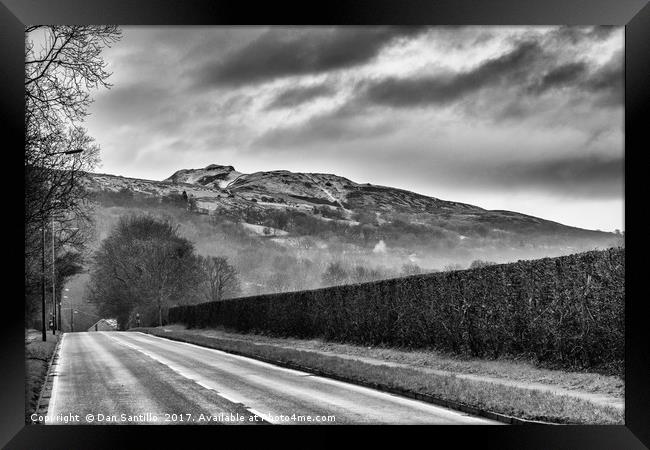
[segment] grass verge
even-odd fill
[[[362,361],[272,345],[256,343],[250,341],[227,339],[199,334],[195,330],[181,331],[166,331],[155,328],[141,328],[136,330],[159,336],[244,355],[297,366],[324,375],[389,391],[432,398],[440,402],[449,402],[485,411],[526,420],[549,422],[561,424],[624,424],[623,410],[567,396],[460,378],[453,375],[437,375],[410,368],[371,364]]]
[[[25,371],[26,369],[25,386],[25,417],[26,423],[32,423],[29,417],[32,413],[36,412],[37,404],[42,387],[46,380],[48,367],[54,351],[56,347],[59,335],[47,334],[47,341],[43,342],[40,336],[40,332],[35,332],[39,335],[33,339],[28,338],[33,337],[35,330],[26,330]]]
[[[358,359],[368,362],[384,362],[388,365],[406,365],[427,371],[446,371],[468,376],[485,377],[522,385],[526,387],[534,385],[540,387],[545,386],[555,391],[565,390],[585,394],[596,394],[603,397],[609,397],[613,403],[621,404],[624,397],[624,381],[621,377],[588,372],[569,372],[538,367],[533,361],[522,358],[515,359],[503,357],[495,359],[486,359],[445,353],[429,349],[423,350],[403,349],[384,346],[375,346],[371,347],[314,339],[302,339],[286,337],[277,337],[260,334],[244,334],[229,331],[221,327],[216,328],[192,329],[193,333],[213,337],[247,341],[257,344],[267,344],[289,348],[319,352],[336,356]],[[163,327],[175,331],[186,331],[186,326],[177,324]],[[607,403],[604,398],[598,403]]]

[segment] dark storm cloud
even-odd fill
[[[571,62],[554,68],[545,74],[537,85],[533,87],[533,92],[540,93],[556,87],[561,87],[573,84],[584,76],[587,70],[587,65],[583,62]]]
[[[487,95],[494,98],[495,103],[501,103],[501,97],[511,98],[514,104],[521,103],[526,96],[536,96],[553,89],[567,87],[572,89],[570,96],[585,92],[596,95],[589,100],[596,106],[620,106],[623,100],[623,77],[622,52],[617,52],[609,62],[599,67],[580,61],[559,61],[559,51],[531,40],[522,40],[510,51],[498,57],[485,61],[473,70],[451,74],[405,78],[392,77],[366,82],[366,88],[355,101],[359,104],[387,106],[397,108],[406,108],[448,104],[461,101],[469,95],[488,87],[505,89],[491,91]],[[612,33],[611,27],[598,27],[587,31],[571,29],[549,34],[560,33],[567,40],[595,40],[604,39]],[[514,105],[507,111],[524,110]],[[518,94],[513,93],[510,89],[519,90]]]
[[[504,162],[493,174],[492,182],[501,183],[513,186],[523,186],[543,188],[543,189],[588,198],[606,197],[610,198],[620,196],[622,192],[624,168],[624,161],[622,156],[613,156],[609,157],[589,155],[571,155],[565,158],[557,158],[546,161],[511,164]]]
[[[585,86],[589,91],[601,94],[601,98],[596,101],[596,106],[622,106],[624,102],[624,77],[623,52],[619,50],[612,57],[605,65],[595,71],[590,78],[586,81]]]
[[[438,160],[433,163],[428,159],[423,157],[418,161],[410,160],[408,168],[415,178],[433,177],[444,183],[452,183],[461,180],[463,188],[478,189],[495,192],[543,192],[564,197],[587,199],[613,199],[623,197],[624,160],[622,155],[599,155],[582,153],[563,156],[554,156],[545,160],[521,159],[514,161],[510,158],[495,158],[459,161]]]
[[[571,86],[577,91],[585,91],[602,95],[602,99],[613,104],[621,104],[623,99],[623,69],[622,52],[617,52],[607,63],[599,67],[589,67],[584,61],[572,62],[560,65],[546,72],[538,83],[530,86],[529,92],[538,94],[554,88]]]
[[[548,39],[558,45],[576,45],[582,42],[591,42],[604,40],[610,37],[617,27],[611,26],[578,27],[572,26],[562,26],[552,31],[547,35]]]
[[[503,55],[485,62],[473,70],[456,74],[439,76],[414,78],[389,78],[371,83],[363,94],[364,100],[370,103],[396,107],[407,107],[448,103],[459,99],[465,95],[483,88],[507,81],[513,83],[522,83],[529,75],[528,67],[542,56],[542,48],[535,42],[526,41],[521,43],[513,50]]]
[[[347,68],[363,64],[377,56],[383,47],[399,38],[410,37],[423,30],[419,27],[345,27],[336,29],[303,29],[299,28],[287,29],[271,29],[241,49],[230,52],[221,61],[210,61],[196,72],[197,81],[202,87],[217,86],[238,86],[263,82],[286,76],[312,74]]]
[[[391,134],[399,127],[396,119],[388,117],[370,118],[362,116],[357,116],[354,111],[344,108],[340,108],[334,111],[321,114],[313,117],[302,124],[272,129],[256,140],[255,145],[279,148],[292,147],[340,141],[349,141],[367,138],[375,138]]]
[[[268,110],[294,107],[318,98],[332,96],[335,92],[334,87],[325,83],[311,86],[290,88],[279,93],[268,105],[266,109]]]

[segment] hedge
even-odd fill
[[[303,291],[263,295],[170,308],[169,322],[186,324],[189,328],[219,326],[245,333],[260,333],[282,337],[313,338],[364,345],[378,345],[408,348],[430,349],[477,357],[497,357],[502,356],[531,358],[545,366],[567,369],[594,369],[622,375],[624,355],[624,247],[565,256],[490,266],[476,269],[418,275],[374,282]]]

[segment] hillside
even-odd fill
[[[211,213],[218,211],[268,210],[272,209],[306,211],[322,219],[338,219],[352,225],[363,223],[374,225],[397,221],[451,231],[460,234],[499,235],[505,233],[529,235],[546,233],[579,238],[610,239],[615,236],[611,233],[581,229],[510,211],[488,210],[472,205],[430,197],[404,190],[369,184],[359,184],[340,176],[316,173],[295,173],[282,170],[244,174],[235,170],[233,166],[210,165],[205,168],[180,170],[163,181],[144,180],[101,174],[90,174],[89,187],[92,191],[118,191],[124,188],[135,193],[160,197],[185,192],[196,200],[198,210]]]
[[[467,266],[477,259],[502,263],[578,252],[621,245],[623,239],[615,234],[581,229],[514,212],[487,210],[477,206],[430,197],[395,188],[358,183],[336,175],[274,171],[243,174],[231,166],[211,165],[205,168],[180,170],[162,181],[136,179],[104,174],[88,174],[84,182],[96,201],[97,240],[101,240],[121,215],[141,212],[170,217],[195,244],[200,253],[227,256],[241,273],[243,295],[322,287],[323,275],[331,263],[339,261],[347,273],[339,282],[355,282],[386,278],[406,273],[429,272]],[[182,198],[183,191],[190,198],[188,203]]]

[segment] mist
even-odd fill
[[[466,230],[467,236],[441,230],[420,230],[416,225],[404,223],[398,220],[383,225],[378,232],[361,224],[337,224],[335,220],[304,214],[291,215],[285,227],[292,233],[267,225],[273,221],[267,217],[247,218],[233,213],[197,214],[175,204],[167,204],[157,199],[123,200],[105,199],[95,207],[95,245],[99,245],[122,215],[147,214],[166,219],[178,227],[179,234],[192,242],[199,255],[224,257],[236,268],[241,286],[240,296],[247,296],[313,289],[335,285],[365,282],[439,271],[467,269],[475,261],[494,263],[503,263],[563,255],[612,246],[622,245],[622,238],[615,237],[606,242],[600,237],[592,239],[538,235],[521,236],[502,230],[488,232],[479,229],[477,233]]]

